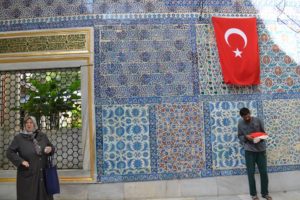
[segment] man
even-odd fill
[[[255,178],[255,164],[257,164],[259,170],[261,182],[261,191],[262,197],[268,200],[272,200],[271,196],[269,196],[268,187],[267,161],[266,156],[266,142],[263,140],[254,140],[249,134],[256,132],[265,132],[264,127],[262,122],[259,118],[251,116],[250,110],[247,108],[240,109],[240,114],[241,118],[238,123],[238,137],[245,151],[245,156],[247,172],[249,185],[250,193],[252,200],[259,200],[256,189]]]

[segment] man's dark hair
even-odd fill
[[[244,107],[240,109],[240,116],[243,116],[241,117],[248,115],[246,114],[250,114],[250,110],[248,108]]]

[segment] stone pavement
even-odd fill
[[[142,199],[145,200],[251,200],[250,196],[245,194],[242,195],[226,196],[210,196],[204,197],[186,198],[172,198],[154,199]],[[273,200],[300,200],[300,191],[287,191],[283,192],[278,192],[270,193],[271,197],[272,195]],[[260,197],[260,200],[265,200],[265,199]]]
[[[194,179],[167,180],[136,182],[112,183],[61,183],[61,193],[54,196],[54,200],[251,200],[248,191],[249,189],[246,175],[240,176],[230,176],[214,177]],[[269,191],[274,200],[300,200],[300,170],[298,171],[294,171],[278,173],[269,173]],[[16,200],[16,182],[4,183],[4,182],[0,184],[0,200]],[[260,182],[257,174],[257,185],[258,193],[260,190]]]

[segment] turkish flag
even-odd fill
[[[212,17],[213,26],[214,26],[216,40],[219,54],[219,58],[225,83],[244,86],[249,85],[256,85],[260,84],[260,63],[259,58],[258,37],[256,25],[256,18],[232,18]]]

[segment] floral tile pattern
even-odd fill
[[[150,163],[149,124],[149,114],[147,106],[137,106],[130,105],[126,106],[104,106],[102,109],[102,123],[103,145],[103,160],[104,158],[103,171],[104,175],[121,175],[135,173],[133,174],[146,173],[150,173],[151,170]]]
[[[237,136],[237,125],[240,118],[239,111],[242,107],[247,107],[250,109],[253,116],[257,116],[257,102],[253,101],[245,102],[247,101],[233,102],[224,101],[222,102],[210,102],[209,106],[210,110],[211,138],[213,166],[212,166],[214,170],[221,170],[239,168],[245,168],[244,150],[242,149]]]
[[[89,14],[93,13],[93,3],[89,0],[26,0],[22,1],[6,0],[0,0],[1,9],[2,11],[0,15],[0,19],[5,19],[28,18],[48,17],[55,16],[65,16],[72,15]]]
[[[204,157],[205,153],[204,142],[202,110],[202,105],[198,103],[192,103],[188,104],[165,104],[156,106],[157,118],[158,157],[158,172],[164,173],[165,172],[173,172],[177,173],[184,172],[199,172],[204,166],[205,159]]]
[[[259,34],[260,38],[259,43],[261,55],[261,83],[261,91],[264,93],[271,93],[294,92],[300,92],[300,84],[299,80],[300,76],[300,67],[291,57],[281,50],[279,46],[272,41],[270,34],[264,29],[260,27],[259,30]],[[289,47],[292,52],[298,52],[298,45],[300,41],[285,41],[287,42],[291,42],[297,45],[290,45]],[[278,33],[283,38],[287,37],[282,33]],[[290,55],[295,56],[296,55]]]
[[[189,36],[191,31],[189,25],[133,25],[129,26],[126,25],[122,26],[105,26],[100,28],[100,54],[99,54],[101,65],[96,69],[96,73],[99,78],[95,83],[98,92],[96,97],[98,103],[102,99],[109,99],[139,97],[166,96],[174,96],[193,95],[193,82],[191,80],[193,76],[193,58]]]
[[[284,165],[300,165],[300,133],[300,99],[292,99],[290,100],[283,100],[263,101],[263,104],[265,120],[264,122],[266,131],[271,136],[268,140],[268,159],[269,165],[277,166]]]
[[[104,0],[94,0],[94,5],[95,13],[102,13],[106,14],[113,13],[137,13],[162,12],[168,12],[168,10],[165,6],[163,1],[157,0],[130,0],[124,1]]]
[[[116,0],[26,0],[22,1],[6,0],[0,0],[0,7],[3,12],[0,12],[0,20],[12,19],[33,18],[45,17],[64,16],[84,15],[91,14],[108,14],[131,13],[177,13],[200,12],[201,10],[202,4],[200,0],[191,0],[187,1],[183,0],[128,0],[124,1]],[[253,6],[250,0],[211,0],[209,1],[204,1],[203,6],[203,12],[210,13],[208,12],[231,13],[256,13],[257,11]]]

